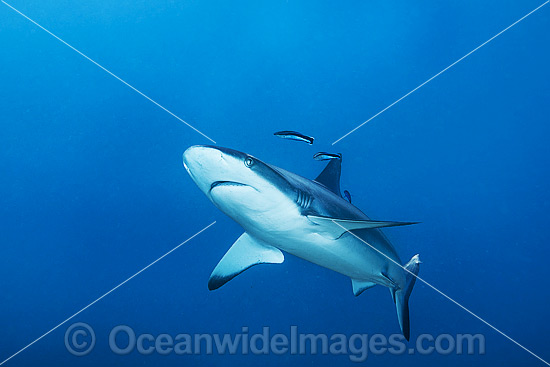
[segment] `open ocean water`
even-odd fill
[[[343,153],[342,188],[351,192],[354,204],[374,219],[416,221],[422,224],[384,230],[404,261],[419,252],[422,278],[546,361],[550,360],[548,345],[550,202],[550,4],[543,7],[338,143],[331,143],[545,2],[541,0],[427,1],[374,0],[341,2],[331,1],[37,1],[11,0],[0,4],[0,358],[8,366],[306,366],[462,366],[545,366],[541,361],[418,280],[410,300],[412,340],[397,352],[388,342],[400,335],[394,304],[386,288],[376,287],[355,298],[348,278],[287,254],[284,264],[255,266],[216,291],[207,290],[209,274],[243,229],[211,204],[189,177],[182,164],[182,153],[191,145],[212,143],[16,12],[15,8],[222,145],[249,153],[267,162],[312,179],[325,167],[311,157],[320,150]],[[271,346],[275,333],[291,339],[293,333],[326,335],[332,350],[294,352]],[[5,360],[215,220],[214,225],[9,360]],[[208,350],[208,337],[240,336],[241,344],[234,353]],[[314,146],[273,137],[277,130],[296,130],[316,137]],[[470,355],[453,344],[463,334],[478,335],[478,345]],[[196,334],[206,334],[193,351],[174,344]],[[255,347],[241,345],[268,327],[268,353],[263,353],[264,338],[255,337]],[[89,325],[95,337],[83,330],[68,330],[77,321]],[[372,345],[373,336],[388,343],[388,350]],[[342,350],[333,345],[338,338],[348,341]]]

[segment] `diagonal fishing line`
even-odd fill
[[[430,78],[395,101],[356,127],[332,143],[334,145],[342,140],[363,126],[400,102],[427,84],[442,74],[468,57],[495,39],[522,21],[546,5],[550,2],[550,0],[545,2],[527,14],[492,37],[478,46],[474,49],[451,64]]]
[[[530,354],[545,364],[550,366],[550,363],[545,360],[518,342],[491,324],[452,298],[419,276],[415,274],[406,268],[401,264],[391,258],[349,230],[347,229],[336,221],[332,219],[332,222],[336,224],[344,230],[356,238],[370,247],[378,253],[386,258],[403,269],[407,272],[450,301],[494,330],[518,346],[522,349]]]
[[[6,2],[2,0],[1,2],[14,11],[41,29],[89,61],[116,79],[143,97],[155,105],[192,129],[216,145],[216,142],[208,136],[181,118],[142,92],[115,74],[68,43],[29,17],[23,13]]]
[[[0,366],[4,364],[22,352],[54,331],[81,313],[128,282],[173,252],[212,226],[217,222],[214,221],[178,245],[139,271],[122,282],[75,313],[27,345],[6,359],[0,362]]]

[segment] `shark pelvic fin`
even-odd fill
[[[375,286],[376,284],[372,282],[364,281],[353,279],[351,279],[352,282],[353,292],[355,296],[359,296],[360,294],[366,290]]]
[[[346,220],[333,218],[308,215],[307,218],[312,222],[320,227],[319,233],[329,238],[336,239],[342,236],[347,231],[362,229],[371,229],[415,224],[419,222],[403,222],[385,221],[363,220]]]
[[[340,185],[341,169],[341,159],[331,159],[323,171],[319,175],[315,180],[317,182],[327,187],[331,191],[341,197]]]
[[[213,271],[210,277],[208,284],[209,291],[219,288],[233,278],[252,266],[264,263],[282,263],[284,260],[284,255],[280,250],[259,240],[255,239],[245,232],[237,240],[222,258]]]

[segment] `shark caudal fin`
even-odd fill
[[[404,266],[406,273],[406,284],[404,288],[393,292],[394,294],[394,301],[396,305],[397,313],[400,326],[403,334],[407,341],[410,339],[410,331],[409,308],[408,301],[416,280],[417,275],[419,271],[419,264],[421,263],[418,253]]]

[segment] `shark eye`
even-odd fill
[[[250,157],[247,157],[244,161],[244,163],[246,167],[250,167],[254,164],[254,160]]]

